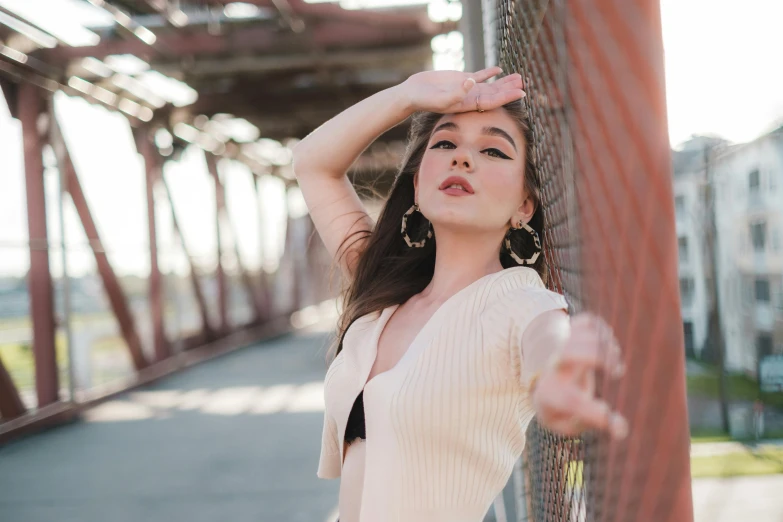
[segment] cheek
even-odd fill
[[[504,208],[511,208],[515,210],[521,201],[521,196],[524,191],[524,181],[520,173],[515,169],[510,168],[506,169],[496,169],[482,180],[482,187],[487,196]],[[513,196],[518,194],[519,198]]]
[[[437,157],[437,155],[425,153],[423,157],[419,170],[419,174],[418,181],[419,185],[418,190],[428,192],[434,189],[437,189],[437,181],[439,177],[439,172],[443,172],[443,160]]]

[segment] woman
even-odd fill
[[[326,374],[323,442],[317,476],[340,479],[339,522],[426,521],[479,522],[506,483],[524,446],[526,428],[534,413],[542,425],[561,434],[575,435],[587,429],[605,429],[618,438],[626,436],[627,421],[594,396],[593,371],[600,367],[618,376],[623,372],[619,349],[605,323],[584,313],[569,319],[565,297],[547,289],[541,241],[543,218],[532,152],[532,134],[520,100],[524,95],[518,73],[487,83],[502,70],[495,66],[472,74],[455,71],[423,71],[350,107],[317,129],[294,147],[294,171],[319,234],[347,280],[337,353]],[[377,223],[369,218],[345,173],[361,152],[385,131],[413,115],[407,153]]]

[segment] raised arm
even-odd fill
[[[347,170],[364,150],[383,133],[408,117],[413,111],[402,87],[399,85],[379,92],[352,106],[319,127],[294,147],[293,169],[314,223],[328,251],[333,257],[341,256],[340,265],[344,275],[350,277],[366,236],[373,227],[372,221],[346,175]],[[340,251],[341,243],[351,235],[355,241],[349,240]]]
[[[516,73],[490,84],[483,82],[501,72],[501,68],[493,67],[473,73],[454,71],[427,71],[415,74],[399,85],[381,91],[348,108],[319,127],[295,146],[293,153],[293,169],[316,228],[330,254],[338,258],[343,274],[351,279],[357,262],[373,223],[346,175],[348,169],[365,149],[384,132],[403,121],[415,111],[424,110],[444,113],[474,110],[476,96],[481,95],[482,106],[488,109],[500,106],[522,96],[521,77]]]

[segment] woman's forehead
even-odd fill
[[[473,111],[458,113],[444,114],[438,121],[433,128],[435,130],[444,123],[453,123],[456,127],[449,126],[449,130],[460,132],[461,131],[478,132],[484,127],[491,126],[497,127],[502,129],[513,136],[522,138],[522,136],[517,126],[511,117],[502,108],[498,108],[480,113]]]

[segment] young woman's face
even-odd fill
[[[417,201],[424,216],[436,226],[454,226],[466,231],[504,230],[512,223],[516,224],[520,219],[526,222],[532,217],[534,207],[524,188],[525,142],[513,119],[501,108],[480,112],[471,112],[444,115],[435,126],[427,145],[418,174],[414,180]],[[445,188],[452,176],[462,178],[465,191],[454,188]]]

